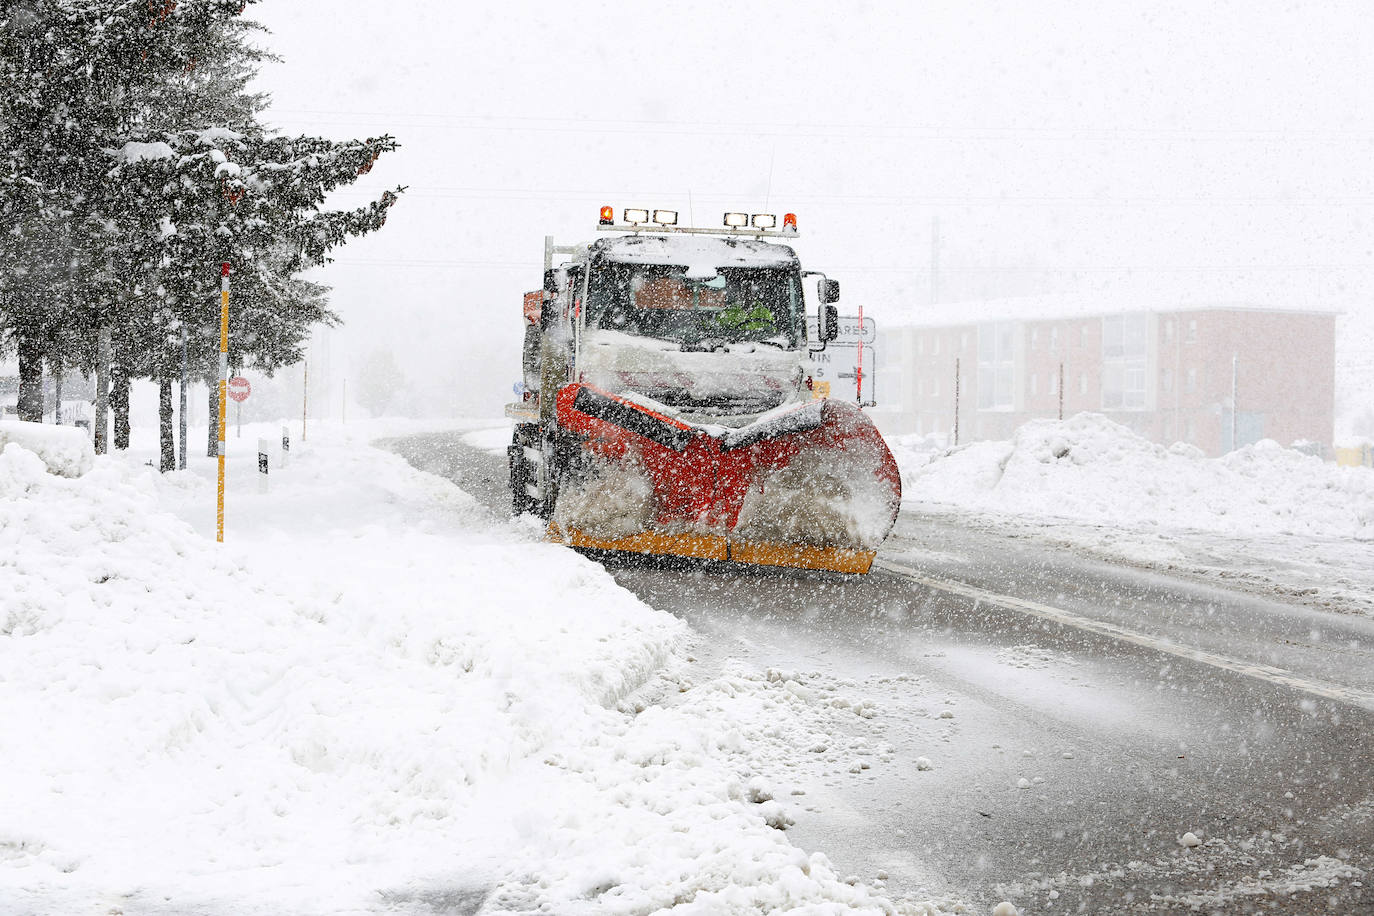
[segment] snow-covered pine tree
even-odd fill
[[[111,215],[101,210],[101,188],[108,165],[104,150],[120,147],[138,126],[143,99],[205,51],[221,27],[243,13],[245,0],[0,0],[0,227],[0,254],[11,267],[0,276],[0,329],[20,360],[20,417],[41,420],[41,360],[91,317],[91,309],[74,307],[77,282],[89,281]]]
[[[174,318],[192,328],[197,364],[217,366],[219,264],[234,265],[234,307],[231,311],[231,366],[253,364],[269,372],[299,359],[301,343],[314,323],[335,323],[336,317],[325,308],[321,287],[300,281],[294,274],[327,261],[329,252],[351,237],[380,229],[401,188],[383,193],[379,199],[352,211],[322,210],[327,194],[364,174],[381,154],[397,147],[392,137],[340,142],[317,138],[269,136],[259,129],[243,132],[216,128],[162,134],[159,139],[128,144],[118,152],[110,175],[140,201],[141,213],[130,218],[159,252],[159,291],[173,306]],[[142,343],[157,365],[170,365],[176,360],[155,334]],[[161,214],[154,242],[150,207]]]

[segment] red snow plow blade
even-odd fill
[[[872,422],[855,405],[831,400],[816,400],[778,409],[741,428],[693,426],[639,403],[579,383],[561,388],[557,398],[558,427],[574,435],[578,444],[561,479],[549,530],[551,539],[579,547],[866,574],[879,546],[894,524],[901,497],[900,477],[894,459]]]

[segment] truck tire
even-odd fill
[[[519,424],[513,430],[512,443],[508,448],[509,482],[512,501],[512,511],[516,516],[528,512],[540,513],[543,503],[542,496],[538,494],[539,486],[538,466],[529,460],[527,450],[532,449],[538,451],[540,447],[540,439],[537,424]]]

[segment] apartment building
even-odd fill
[[[1240,304],[1152,304],[1147,301],[1115,302],[1088,298],[1038,297],[936,305],[905,324],[878,326],[876,379],[883,398],[871,414],[886,434],[921,433],[953,438],[957,422],[959,441],[1004,438],[1028,420],[1095,410],[1159,443],[1188,442],[1215,456],[1266,437],[1287,445],[1303,441],[1328,454],[1333,435],[1335,371],[1335,313]]]

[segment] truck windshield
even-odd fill
[[[798,347],[802,334],[803,308],[796,268],[776,267],[722,267],[714,277],[688,277],[684,266],[634,264],[603,261],[593,266],[589,280],[587,308],[587,326],[679,342],[686,349],[706,349],[730,343],[759,342],[787,349]]]

